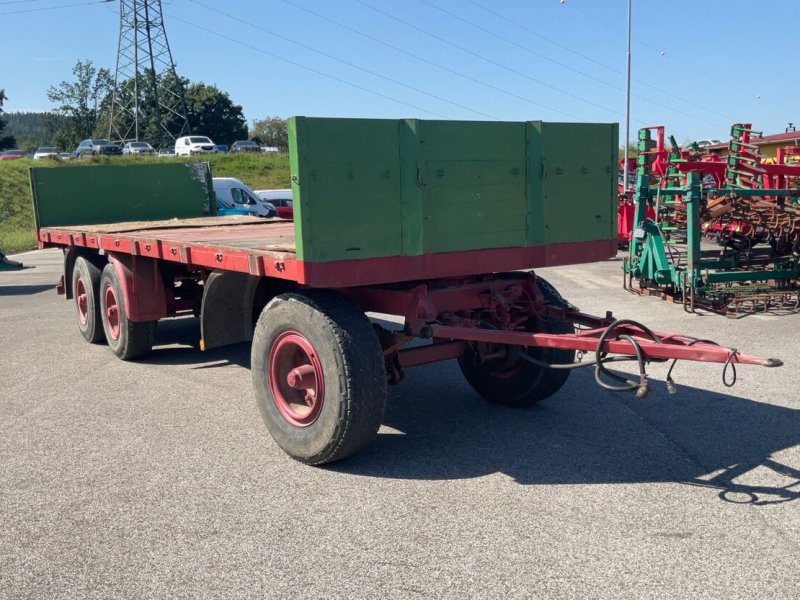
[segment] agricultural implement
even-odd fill
[[[4,253],[0,249],[0,271],[21,270],[23,267],[22,263],[8,259]]]
[[[639,131],[636,184],[633,195],[635,215],[628,256],[624,263],[625,287],[631,291],[680,301],[688,312],[700,307],[733,316],[774,308],[797,309],[800,305],[798,278],[800,274],[800,164],[791,164],[787,159],[798,155],[795,149],[780,149],[775,163],[764,162],[751,138],[753,132],[749,125],[733,125],[728,157],[700,154],[697,149],[681,150],[672,138],[665,144],[663,127],[645,128]],[[714,241],[719,249],[710,249],[704,240]]]
[[[0,251],[0,271],[18,270],[23,268],[22,263],[7,258],[1,248]]]
[[[389,384],[399,383],[409,367],[455,358],[468,383],[487,401],[510,407],[527,407],[558,392],[574,368],[591,367],[601,387],[645,397],[650,389],[646,368],[650,362],[688,360],[720,363],[726,384],[732,384],[737,365],[779,366],[781,361],[750,356],[705,340],[654,331],[635,321],[583,314],[538,275],[524,269],[602,260],[616,255],[615,204],[617,125],[522,122],[518,123],[320,119],[296,117],[288,121],[295,222],[238,216],[214,217],[208,165],[143,165],[33,169],[31,175],[39,245],[64,249],[65,269],[59,289],[74,302],[79,330],[88,342],[106,343],[121,360],[140,359],[151,351],[158,320],[192,314],[199,317],[202,349],[251,340],[251,370],[256,401],[266,425],[278,445],[293,458],[312,465],[334,461],[359,451],[374,439],[383,419]],[[402,317],[398,328],[365,316],[368,311]],[[608,368],[618,361],[633,361],[637,373],[625,376]],[[577,153],[572,140],[584,140]]]

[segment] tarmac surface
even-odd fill
[[[583,311],[637,318],[656,329],[709,338],[748,353],[782,358],[783,368],[740,367],[735,388],[722,386],[720,365],[679,362],[674,374],[679,393],[670,396],[663,385],[666,365],[651,366],[653,392],[643,401],[599,389],[588,369],[574,373],[560,393],[525,412],[488,405],[471,390],[452,361],[408,371],[405,382],[391,389],[387,416],[377,441],[360,455],[324,468],[311,468],[288,459],[272,441],[262,423],[252,395],[246,343],[203,353],[196,348],[200,327],[192,318],[159,323],[157,348],[147,360],[124,364],[105,347],[86,344],[77,330],[73,305],[52,291],[61,269],[61,253],[50,249],[12,257],[33,268],[0,276],[0,598],[754,598],[797,598],[800,587],[800,360],[800,314],[754,314],[734,321],[717,315],[689,315],[678,305],[624,292],[619,260],[539,271]]]

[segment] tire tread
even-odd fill
[[[342,399],[333,432],[327,445],[311,457],[297,456],[283,446],[284,451],[295,459],[306,464],[319,465],[340,460],[361,450],[373,441],[383,420],[386,405],[387,389],[383,354],[373,329],[365,314],[348,298],[335,291],[313,289],[279,295],[268,303],[257,323],[253,343],[252,362],[263,360],[264,344],[270,325],[270,311],[285,303],[299,303],[308,308],[311,321],[331,333],[340,352],[343,365],[341,372],[326,375],[326,389],[330,377],[336,380]],[[261,398],[257,378],[262,376],[257,369],[252,369],[258,402],[270,402],[271,398]],[[260,407],[269,427],[265,407]]]

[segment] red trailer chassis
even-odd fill
[[[608,390],[633,392],[642,399],[650,389],[645,366],[651,362],[690,360],[724,364],[723,380],[732,386],[736,364],[779,366],[780,360],[756,357],[689,336],[655,332],[637,322],[582,314],[545,281],[531,272],[518,271],[367,285],[312,287],[302,284],[298,262],[291,251],[291,223],[215,218],[206,227],[178,223],[156,229],[130,224],[84,228],[40,229],[39,247],[61,247],[65,253],[65,272],[58,291],[74,299],[79,325],[87,341],[102,341],[102,332],[114,352],[123,359],[137,358],[149,352],[156,320],[193,313],[201,318],[202,349],[253,339],[253,378],[260,409],[278,444],[293,457],[313,465],[339,459],[360,449],[374,437],[384,411],[348,406],[360,424],[349,438],[332,424],[326,444],[307,451],[308,439],[298,445],[295,438],[323,427],[323,405],[334,401],[325,380],[366,370],[373,375],[359,382],[367,394],[382,395],[381,386],[400,382],[406,368],[455,358],[471,385],[488,400],[510,406],[527,406],[558,391],[573,368],[594,367],[597,382]],[[366,321],[366,311],[402,317],[402,330]],[[326,340],[317,336],[316,327],[340,341],[340,362],[327,357]],[[626,360],[635,362],[639,371],[631,378],[608,370],[607,364]],[[372,350],[348,354],[347,345],[374,348],[375,365],[361,365]],[[311,318],[314,327],[297,325]],[[416,339],[429,343],[408,347]],[[368,407],[371,395],[360,400]],[[446,263],[459,258],[441,257]]]

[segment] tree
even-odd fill
[[[40,112],[6,112],[4,116],[6,133],[16,138],[16,148],[32,151],[41,146],[51,146],[54,132],[64,128],[64,119],[50,113]]]
[[[113,79],[106,68],[95,68],[91,60],[79,61],[73,67],[74,82],[63,81],[57,86],[51,86],[47,92],[48,99],[58,105],[54,113],[65,118],[67,126],[57,132],[54,142],[63,147],[76,146],[81,140],[95,135],[101,105],[113,88]],[[108,133],[97,131],[98,135]]]
[[[188,118],[193,133],[208,136],[217,143],[228,144],[236,140],[247,139],[247,128],[242,107],[233,103],[228,94],[220,90],[215,86],[200,82],[186,86],[185,93]]]
[[[267,118],[254,121],[251,131],[251,137],[262,145],[276,147],[283,152],[288,151],[288,141],[287,124],[286,120],[278,117],[267,117]]]
[[[186,134],[184,122],[180,114],[172,112],[163,106],[165,99],[168,106],[181,104],[180,99],[189,83],[187,79],[173,76],[170,72],[155,76],[152,69],[146,68],[135,78],[119,81],[115,90],[102,101],[96,129],[101,132],[109,132],[110,139],[129,141],[135,139],[148,141],[157,146],[170,143],[177,137]],[[112,127],[112,102],[116,94]],[[138,124],[135,118],[138,113]]]
[[[16,139],[12,136],[2,136],[2,133],[5,128],[5,121],[3,118],[3,104],[7,98],[4,89],[0,89],[0,137],[0,150],[4,149],[13,148],[16,146]]]

